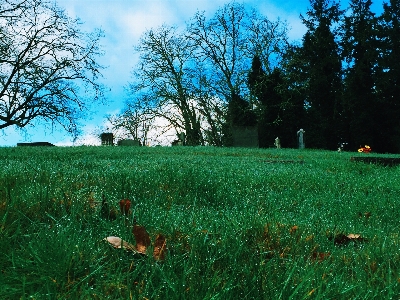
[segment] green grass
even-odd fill
[[[0,148],[0,299],[400,299],[400,168],[350,162],[350,157],[368,154],[286,149],[278,150],[174,147],[170,148],[88,147],[69,148]],[[124,250],[111,248],[103,239],[108,236],[118,236],[131,243],[135,243],[131,230],[121,215],[114,222],[103,219],[98,212],[103,193],[111,205],[117,208],[119,200],[129,198],[132,202],[132,211],[140,225],[145,226],[152,239],[159,233],[166,235],[168,251],[165,261],[155,261],[152,256],[140,257]],[[338,246],[331,237],[349,233],[360,234],[365,240]]]

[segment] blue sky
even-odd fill
[[[101,128],[106,128],[104,115],[119,112],[123,107],[127,96],[123,88],[131,80],[131,72],[137,60],[133,52],[133,47],[138,41],[143,32],[147,29],[158,27],[163,24],[182,26],[198,11],[205,11],[206,15],[211,17],[217,9],[230,1],[224,0],[57,0],[58,5],[66,10],[67,14],[72,17],[79,17],[83,23],[82,30],[89,32],[99,27],[104,31],[105,35],[101,42],[105,55],[99,59],[99,63],[107,67],[103,73],[104,77],[102,81],[107,87],[106,98],[109,105],[102,105],[96,104],[92,106],[89,117],[81,122],[83,133],[76,144],[93,144],[97,142],[93,134]],[[279,18],[288,22],[290,29],[289,36],[291,40],[300,40],[305,32],[305,28],[299,18],[299,14],[305,14],[309,5],[309,0],[244,0],[236,2],[243,3],[257,9],[262,14],[273,20]],[[15,146],[17,142],[46,141],[59,145],[72,145],[71,137],[66,134],[61,128],[52,128],[51,124],[38,124],[34,126],[28,126],[22,131],[12,127],[0,131],[0,146]],[[382,10],[382,0],[375,0],[371,9],[379,14]],[[341,0],[342,6],[347,6],[348,2]]]

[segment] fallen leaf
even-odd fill
[[[360,239],[361,238],[360,234],[349,234],[348,233],[347,238],[352,239]]]
[[[122,199],[124,200],[120,200],[119,204],[120,206],[120,210],[122,214],[127,215],[131,212],[130,211],[131,201],[128,199]]]
[[[137,252],[136,247],[133,245],[125,241],[118,237],[114,236],[110,236],[103,239],[109,243],[109,244],[115,248],[119,249],[121,248],[132,251]]]
[[[154,245],[153,257],[157,260],[163,260],[165,259],[166,247],[166,238],[161,234],[159,234],[156,238]]]
[[[146,251],[148,247],[149,247],[151,243],[149,235],[144,227],[135,224],[132,231],[136,241],[136,248],[139,253],[146,254]]]
[[[318,252],[314,251],[311,256],[311,259],[315,261],[321,262],[328,258],[329,256],[330,258],[331,253],[329,252]]]
[[[293,225],[295,226],[292,226],[290,230],[289,229],[290,234],[292,234],[296,232],[299,228],[297,225]]]
[[[337,245],[341,246],[342,245],[346,245],[350,242],[363,242],[366,240],[359,234],[347,234],[349,235],[341,234],[337,234],[334,238],[334,244]]]

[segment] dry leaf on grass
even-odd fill
[[[135,238],[136,246],[129,243],[125,241],[118,237],[112,236],[108,237],[104,239],[115,248],[121,248],[145,255],[147,255],[147,249],[151,244],[150,237],[145,228],[141,226],[134,224],[132,232]],[[166,245],[166,238],[162,234],[158,234],[155,240],[154,245],[153,258],[157,260],[165,260],[165,254],[167,250]],[[135,224],[137,219],[134,219]]]
[[[340,246],[346,245],[351,242],[365,242],[366,240],[359,234],[347,234],[349,235],[341,234],[337,234],[334,238],[334,244]]]
[[[120,210],[122,214],[126,215],[126,216],[130,214],[130,210],[131,202],[129,199],[122,199],[124,200],[120,200],[119,204],[120,206]]]
[[[153,257],[157,260],[164,260],[166,251],[166,239],[163,235],[159,234],[156,238],[154,245]]]
[[[320,252],[314,251],[311,256],[311,260],[321,262],[325,260],[329,257],[330,257],[331,253],[329,252]]]
[[[289,231],[291,235],[292,234],[296,233],[296,231],[300,228],[296,225],[295,225],[291,227]]]
[[[132,231],[136,241],[136,248],[139,253],[146,254],[146,251],[148,247],[149,247],[151,243],[149,235],[144,227],[135,224],[133,230],[134,231]]]
[[[108,242],[113,247],[118,249],[123,248],[123,249],[135,252],[137,252],[135,246],[125,241],[118,237],[114,236],[110,236],[103,239]]]

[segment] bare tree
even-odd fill
[[[129,85],[133,106],[139,111],[147,116],[162,117],[178,132],[182,131],[186,133],[187,145],[209,144],[223,146],[223,136],[229,114],[231,102],[239,102],[239,107],[252,109],[249,103],[250,95],[247,85],[247,75],[250,70],[253,56],[257,54],[271,66],[273,60],[278,60],[286,41],[286,28],[282,22],[273,23],[254,12],[247,12],[243,5],[232,3],[224,6],[210,20],[206,19],[203,13],[197,13],[191,20],[186,29],[181,31],[174,27],[163,26],[150,30],[145,33],[136,49],[140,56],[140,63],[133,73],[134,81]],[[256,122],[255,118],[250,122]]]
[[[111,130],[117,138],[121,139],[128,138],[132,138],[140,141],[142,145],[148,145],[147,135],[149,130],[153,128],[154,115],[150,114],[147,114],[140,111],[135,107],[128,103],[121,113],[106,116],[107,120],[111,125]]]
[[[130,84],[130,91],[134,99],[135,105],[148,115],[159,116],[169,121],[172,126],[178,131],[185,131],[188,145],[199,145],[203,143],[200,124],[200,117],[194,103],[192,79],[190,77],[191,72],[189,72],[192,63],[192,44],[174,27],[169,27],[165,25],[154,30],[150,30],[145,33],[136,49],[140,54],[140,60],[139,65],[134,72],[135,81]]]
[[[70,18],[50,0],[2,0],[0,4],[0,129],[15,125],[22,128],[31,123],[35,118],[60,124],[71,133],[76,133],[77,129],[76,121],[81,113],[88,107],[88,101],[95,100],[103,97],[101,85],[97,83],[101,67],[95,60],[97,56],[101,54],[99,47],[99,40],[103,34],[99,31],[89,34],[81,33],[79,20]]]
[[[264,65],[268,68],[272,65],[278,63],[287,45],[287,25],[279,20],[273,22],[253,11],[248,12],[243,5],[234,2],[225,5],[217,11],[213,18],[207,20],[203,13],[199,12],[190,21],[187,38],[191,40],[197,47],[196,55],[198,61],[202,61],[207,71],[209,88],[218,98],[223,99],[228,106],[234,102],[240,107],[246,107],[243,103],[250,100],[249,92],[247,84],[247,75],[251,67],[251,62],[254,56],[258,55],[263,61]]]

